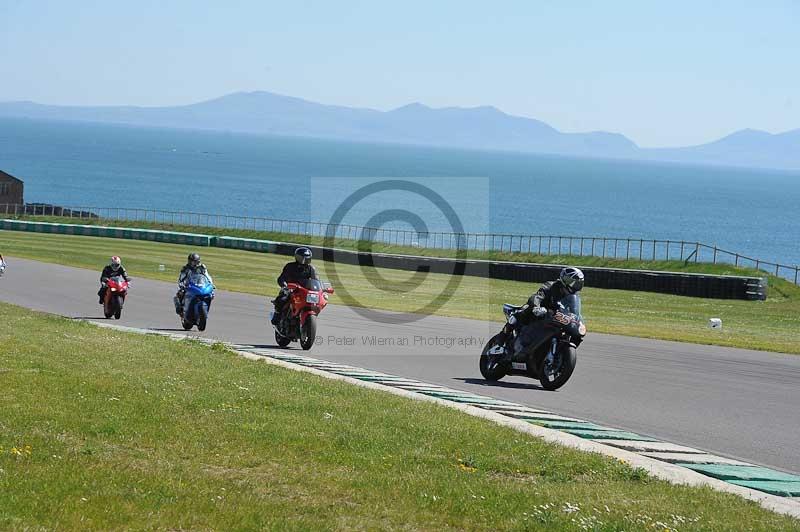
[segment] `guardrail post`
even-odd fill
[[[715,264],[716,264],[717,258],[717,254],[718,250],[716,245],[715,244],[713,251],[713,258],[712,263]]]
[[[798,273],[800,270],[800,268],[795,267],[795,273],[794,280],[795,284],[798,284]]]

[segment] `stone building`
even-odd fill
[[[23,197],[24,187],[23,181],[7,173],[0,170],[0,206],[9,204],[14,205],[20,205],[24,203]]]

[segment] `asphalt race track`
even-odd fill
[[[477,367],[478,355],[484,341],[498,330],[498,324],[465,319],[430,317],[408,323],[384,323],[342,306],[329,306],[320,316],[318,333],[321,341],[308,354],[313,357],[378,370],[542,408],[793,473],[800,473],[800,356],[596,334],[590,332],[578,352],[578,366],[570,382],[557,392],[543,391],[534,380],[508,377],[494,386],[483,382]],[[97,304],[98,272],[8,257],[9,267],[0,283],[0,301],[75,318],[103,320],[101,306]],[[276,345],[267,318],[267,301],[265,297],[218,291],[204,336],[265,347]],[[171,301],[175,284],[134,278],[134,282],[120,324],[154,329],[182,331]],[[271,288],[275,281],[264,279]]]

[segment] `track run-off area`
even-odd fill
[[[555,393],[542,390],[536,381],[511,376],[491,385],[482,379],[476,365],[483,342],[497,331],[497,323],[433,316],[398,324],[372,320],[361,308],[360,313],[341,305],[330,305],[319,317],[318,343],[307,354],[293,344],[289,350],[319,359],[385,372],[571,416],[791,473],[800,473],[800,425],[797,421],[797,406],[800,402],[800,356],[590,333],[578,352],[578,366],[570,382]],[[175,284],[135,278],[119,325],[193,335],[266,348],[277,348],[267,317],[270,306],[267,298],[218,290],[206,333],[183,332],[171,302]],[[0,301],[69,317],[103,321],[101,306],[96,301],[99,272],[8,257],[12,265],[0,282]]]

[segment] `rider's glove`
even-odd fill
[[[533,307],[532,312],[533,316],[537,318],[541,318],[547,314],[547,309],[546,309],[542,307]]]
[[[517,321],[516,313],[513,313],[509,314],[507,321],[509,325],[514,325],[518,322]]]

